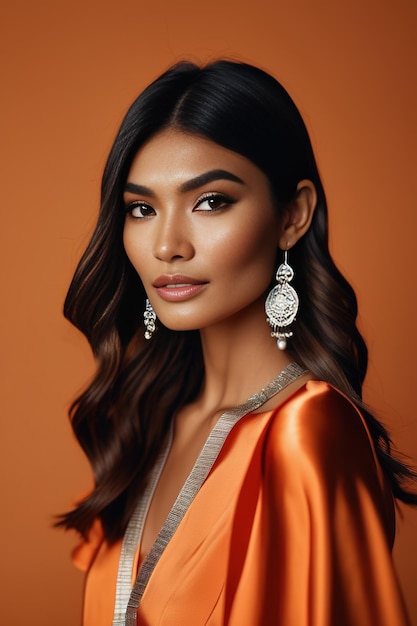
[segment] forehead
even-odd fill
[[[173,129],[166,129],[153,136],[139,149],[132,162],[128,177],[128,182],[140,182],[144,184],[151,182],[153,178],[160,178],[161,175],[179,179],[190,178],[212,169],[224,169],[236,174],[241,178],[258,176],[267,179],[262,171],[250,161],[241,155],[201,136]]]

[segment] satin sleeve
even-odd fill
[[[230,626],[405,626],[409,624],[392,563],[391,552],[395,529],[393,499],[384,481],[364,420],[354,405],[342,395],[325,383],[310,382],[307,386],[308,393],[290,400],[272,419],[264,450],[263,504],[258,519],[261,541],[249,550],[247,570],[242,577],[231,612]]]

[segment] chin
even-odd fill
[[[199,331],[202,327],[197,324],[191,324],[189,320],[174,321],[170,320],[171,321],[165,321],[159,318],[158,319],[163,325],[165,327],[169,330],[176,332]]]

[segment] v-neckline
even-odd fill
[[[139,501],[126,530],[121,549],[117,579],[115,609],[112,626],[136,626],[137,610],[150,577],[165,549],[214,464],[231,429],[241,418],[257,409],[284,388],[307,372],[296,363],[290,363],[280,372],[276,378],[242,404],[222,414],[211,431],[192,469],[178,495],[150,551],[141,562],[140,555],[140,545],[144,527],[151,502],[172,446],[173,434],[173,427],[171,426],[166,442],[158,457],[145,490]],[[135,562],[139,564],[136,580],[132,589],[132,569]]]

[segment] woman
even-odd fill
[[[219,61],[203,68],[183,62],[156,79],[134,102],[120,128],[104,171],[101,210],[96,230],[74,276],[65,305],[65,316],[87,336],[97,360],[96,377],[72,407],[72,425],[94,471],[95,488],[60,524],[78,530],[85,538],[74,559],[87,573],[84,625],[110,624],[267,626],[400,625],[408,623],[393,571],[390,552],[395,530],[393,498],[416,504],[417,496],[406,488],[414,474],[391,456],[388,434],[361,402],[361,389],[367,366],[367,349],[355,323],[357,310],[354,292],[332,262],[328,248],[326,202],[308,135],[297,109],[283,87],[262,70],[243,64]]]

